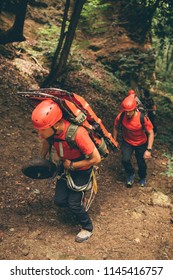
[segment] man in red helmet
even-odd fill
[[[76,147],[72,148],[69,145],[66,140],[66,133],[70,125],[70,122],[64,119],[63,116],[62,111],[58,104],[50,99],[41,102],[32,112],[32,121],[35,128],[38,129],[38,133],[43,140],[43,143],[41,152],[41,156],[45,158],[49,150],[49,143],[52,142],[54,146],[58,156],[63,163],[63,171],[68,171],[68,173],[75,186],[79,186],[81,191],[77,191],[71,188],[70,189],[66,175],[64,175],[57,181],[54,200],[55,204],[61,207],[68,206],[71,211],[76,217],[82,228],[75,238],[75,242],[83,242],[91,237],[93,229],[93,225],[88,213],[85,209],[83,202],[84,192],[82,187],[88,185],[91,181],[93,165],[99,164],[101,160],[100,155],[95,145],[89,136],[85,128],[79,126],[76,133],[75,138]]]
[[[151,122],[152,122],[154,134],[156,137],[157,133],[157,127],[155,122],[156,110],[156,106],[154,100],[151,95],[149,90],[147,89],[143,89],[142,91],[142,95],[141,100],[138,97],[136,92],[132,89],[131,88],[128,92],[128,96],[133,95],[135,97],[137,104],[138,109],[142,111],[146,111],[147,114]],[[142,100],[142,102],[140,101]]]
[[[121,111],[115,119],[114,121],[113,136],[116,142],[117,140],[118,130],[121,116],[122,112],[125,112],[122,121],[122,128],[123,140],[121,149],[122,151],[122,163],[124,167],[125,171],[127,175],[127,187],[131,187],[134,182],[135,172],[131,162],[132,154],[134,150],[137,161],[138,169],[138,173],[140,180],[140,186],[143,187],[146,185],[147,168],[146,164],[145,159],[151,158],[151,154],[154,138],[153,126],[151,122],[148,117],[144,116],[144,123],[145,131],[144,131],[140,120],[140,116],[141,112],[136,110],[137,104],[134,95],[130,95],[125,98],[121,104]],[[148,135],[147,137],[146,132]]]

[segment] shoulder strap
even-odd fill
[[[145,130],[144,117],[148,117],[147,116],[144,112],[140,112],[140,120],[142,127],[143,130]],[[123,118],[124,118],[125,112],[122,112],[120,116],[119,123],[119,128],[122,124]]]
[[[144,118],[148,118],[148,117],[144,112],[140,112],[140,120],[142,127],[142,128],[145,132],[146,128],[145,130]]]
[[[65,138],[68,144],[71,148],[76,148],[77,146],[75,142],[75,138],[77,130],[79,126],[75,124],[73,124],[71,123],[68,128],[66,132],[66,134]]]
[[[122,112],[120,116],[119,121],[118,128],[120,128],[122,124],[123,119],[125,114],[125,112]]]

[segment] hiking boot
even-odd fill
[[[83,229],[76,235],[75,241],[81,243],[87,240],[91,237],[92,234],[93,233],[87,230]]]
[[[127,187],[131,187],[134,182],[135,174],[130,174],[127,179]]]
[[[140,182],[140,187],[145,187],[146,185],[146,178],[144,178],[140,179],[140,180],[139,184]]]

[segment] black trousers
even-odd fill
[[[62,207],[68,207],[71,211],[76,217],[79,223],[82,227],[82,228],[92,232],[93,228],[92,222],[89,216],[88,212],[86,212],[84,207],[83,204],[84,191],[79,191],[79,192],[71,190],[68,186],[65,177],[62,177],[61,179],[57,181],[56,186],[55,194],[54,198],[54,202],[57,206]],[[89,179],[92,169],[88,169],[90,170],[82,171],[74,171],[72,175],[73,179],[78,186],[84,185]]]
[[[138,146],[133,146],[128,143],[124,141],[123,142],[121,147],[122,153],[122,163],[126,172],[127,175],[133,174],[134,172],[134,168],[132,165],[131,160],[133,152],[135,151],[135,156],[137,161],[138,169],[138,174],[140,178],[140,179],[145,178],[146,178],[147,172],[147,168],[145,160],[143,157],[145,150],[146,152],[147,145],[147,141],[145,144]]]

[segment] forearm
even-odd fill
[[[95,148],[92,154],[88,156],[89,157],[85,159],[77,162],[73,162],[73,165],[74,169],[77,169],[85,167],[89,167],[94,165],[98,165],[100,163],[101,159],[100,155],[97,149]]]
[[[76,162],[72,162],[74,163],[72,165],[74,169],[78,169],[80,168],[93,166],[99,164],[100,160],[99,162],[93,159],[84,159],[84,160]]]
[[[116,142],[117,140],[118,130],[114,125],[113,130],[113,137]]]
[[[147,148],[152,149],[154,140],[154,134],[153,130],[152,130],[148,132],[148,144]]]
[[[154,138],[154,134],[153,130],[152,130],[148,132],[148,143],[147,148],[145,152],[143,157],[146,159],[152,158],[151,153],[152,148],[153,146]]]
[[[72,169],[76,170],[84,167],[88,167],[92,166],[97,165],[100,163],[101,159],[100,155],[97,149],[95,148],[92,154],[89,155],[88,158],[86,158],[80,161],[74,162],[73,162],[69,160],[68,159],[64,161],[64,167],[67,169],[71,169],[72,171]]]

